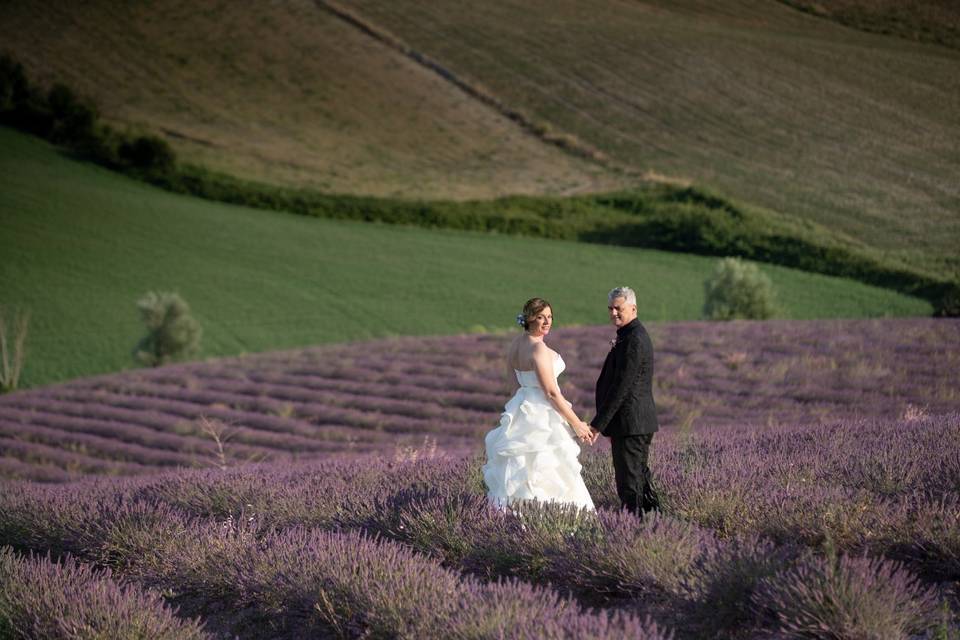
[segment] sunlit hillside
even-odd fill
[[[481,197],[517,193],[564,193],[603,190],[623,183],[599,167],[543,143],[504,116],[476,102],[442,78],[306,0],[276,3],[214,0],[131,3],[116,0],[40,3],[18,0],[0,3],[0,50],[9,50],[23,62],[31,76],[50,82],[61,80],[96,102],[109,122],[164,134],[184,160],[243,177],[334,192],[408,196]]]
[[[488,88],[506,101],[603,150],[617,161],[713,186],[723,193],[830,226],[910,263],[957,275],[960,238],[960,116],[960,51],[851,29],[770,0],[652,0],[644,2],[613,0],[509,0],[478,5],[465,12],[459,2],[355,0],[334,3]]]
[[[906,39],[919,29],[949,35],[959,12],[947,3],[930,0],[907,19],[888,2],[849,2],[819,18],[812,3],[750,0],[625,2],[621,0],[508,0],[465,7],[454,1],[370,0],[271,3],[164,0],[147,4],[102,0],[84,3],[10,1],[0,4],[0,41],[40,80],[61,79],[97,101],[109,121],[165,134],[185,160],[247,178],[341,192],[410,197],[480,198],[507,193],[569,193],[609,189],[658,174],[712,188],[726,196],[817,222],[886,253],[884,257],[941,276],[957,278],[960,237],[960,165],[956,141],[960,136],[960,50]],[[589,156],[593,150],[627,172],[614,172],[562,148],[567,143]],[[836,23],[853,17],[866,27],[892,34],[869,33]]]

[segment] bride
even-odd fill
[[[592,443],[589,425],[579,419],[561,393],[556,378],[564,371],[565,365],[559,354],[543,343],[552,325],[552,310],[548,302],[539,297],[528,300],[517,320],[524,328],[524,334],[514,339],[507,352],[507,363],[520,386],[506,405],[498,426],[485,436],[487,462],[482,469],[490,501],[502,508],[517,501],[535,500],[568,503],[593,510],[594,505],[580,474],[581,466],[578,461],[580,447],[575,440]]]

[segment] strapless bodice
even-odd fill
[[[518,370],[514,369],[518,383],[521,387],[530,388],[540,388],[540,384],[535,371],[531,370]],[[554,378],[556,379],[565,369],[565,363],[560,355],[556,354],[554,361]]]

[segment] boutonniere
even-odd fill
[[[616,346],[617,342],[617,338],[615,337],[609,341],[611,349],[612,349]]]

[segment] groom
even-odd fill
[[[651,483],[651,474],[648,464],[649,449],[654,433],[659,429],[652,392],[653,348],[649,335],[637,318],[636,294],[629,287],[617,287],[608,294],[608,310],[612,324],[617,328],[616,336],[596,384],[596,415],[591,424],[593,442],[601,435],[611,438],[617,492],[623,506],[639,516],[646,512],[659,509],[659,500]]]

